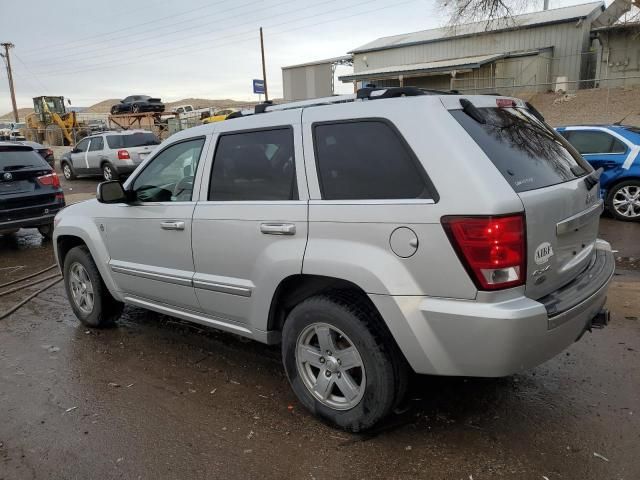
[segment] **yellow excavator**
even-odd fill
[[[90,131],[87,126],[77,121],[76,112],[72,111],[67,112],[64,103],[64,97],[60,96],[41,96],[33,98],[34,113],[27,115],[24,135],[27,140],[41,143],[45,142],[52,146],[73,145],[90,133]]]

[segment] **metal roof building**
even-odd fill
[[[354,73],[339,77],[344,82],[374,83],[378,86],[413,86],[438,89],[455,89],[469,91],[512,91],[517,87],[530,91],[544,91],[560,87],[565,90],[575,88],[580,80],[595,77],[597,59],[591,52],[591,23],[605,11],[603,1],[578,5],[518,15],[510,19],[476,22],[453,27],[445,27],[380,38],[353,50]]]
[[[336,66],[341,65],[352,65],[352,57],[348,55],[301,64],[282,67],[283,83],[283,96],[286,101],[293,101],[330,96],[334,94],[334,75]]]

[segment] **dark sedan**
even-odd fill
[[[11,142],[0,142],[0,234],[12,233],[22,228],[37,228],[45,238],[52,238],[54,217],[65,205],[64,195],[57,174],[32,147]]]
[[[155,98],[144,95],[133,95],[121,100],[119,104],[113,105],[111,108],[111,115],[125,113],[160,112],[165,111],[165,105],[162,103],[160,98]]]
[[[36,142],[28,141],[20,141],[18,142],[14,142],[19,144],[31,147],[40,154],[51,167],[55,169],[55,164],[54,153],[52,149],[45,146]]]

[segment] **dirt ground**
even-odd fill
[[[601,235],[613,243],[620,268],[608,296],[613,322],[606,329],[589,333],[560,356],[529,372],[500,379],[414,377],[406,411],[399,412],[375,431],[356,436],[329,428],[303,410],[290,389],[281,367],[278,347],[269,347],[228,334],[189,325],[171,317],[127,307],[117,329],[94,331],[81,326],[69,308],[61,282],[0,322],[0,480],[47,479],[411,479],[597,479],[634,480],[640,477],[640,260],[640,224],[625,224],[603,217]],[[23,230],[19,234],[0,238],[0,284],[41,269],[53,263],[52,247],[33,230]],[[90,179],[64,184],[69,194],[91,196],[97,182]],[[0,313],[37,289],[33,287],[0,298]]]

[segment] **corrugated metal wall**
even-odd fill
[[[324,63],[322,64],[288,68],[283,68],[283,89],[284,99],[288,101],[292,101],[324,97],[332,95],[332,80],[333,72],[331,63]]]
[[[393,66],[427,62],[472,56],[543,49],[553,47],[553,60],[550,67],[551,80],[558,76],[566,76],[571,80],[579,80],[583,62],[582,55],[589,47],[589,21],[539,26],[518,30],[476,35],[462,38],[454,38],[442,41],[378,51],[354,54],[354,73],[364,70]]]
[[[629,87],[635,85],[640,85],[640,29],[613,29],[609,31],[604,31],[600,33],[603,43],[602,47],[598,47],[598,77],[601,81],[601,86],[606,87]]]

